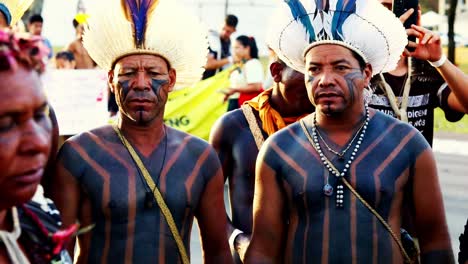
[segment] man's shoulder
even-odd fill
[[[168,138],[168,143],[178,147],[183,146],[188,149],[195,154],[199,154],[207,148],[211,148],[208,142],[198,137],[171,127],[166,126],[166,130]]]
[[[246,127],[247,123],[247,121],[243,112],[242,108],[237,109],[226,113],[219,119],[220,123],[223,129],[236,130],[242,129]],[[257,110],[253,110],[254,112]]]
[[[89,148],[90,148],[90,140],[100,140],[103,142],[107,141],[110,137],[112,137],[116,136],[112,126],[108,125],[97,128],[74,135],[74,136],[70,137],[64,144],[63,147],[79,146],[85,150]]]
[[[208,33],[208,39],[209,45],[212,50],[219,50],[221,47],[221,43],[220,36],[219,32],[218,32],[214,30],[209,30]]]
[[[230,138],[232,139],[238,135],[242,132],[245,132],[246,128],[250,132],[246,118],[241,108],[234,110],[226,113],[218,119],[212,129],[212,136],[220,137],[225,138]]]
[[[414,127],[393,117],[382,112],[377,110],[374,110],[374,115],[371,119],[371,120],[375,120],[375,122],[380,128],[380,126],[387,127],[391,127],[395,126],[401,129],[408,130],[413,130],[418,131]]]
[[[414,127],[407,123],[385,114],[379,111],[375,111],[375,116],[371,119],[374,121],[372,126],[370,127],[371,131],[380,137],[386,137],[385,142],[392,144],[398,145],[402,143],[407,146],[412,150],[419,153],[419,150],[424,149],[430,147],[427,141],[421,133]]]
[[[71,42],[70,42],[66,48],[66,50],[74,52],[72,51],[74,51],[81,46],[81,41],[78,39],[76,39]]]
[[[281,129],[269,136],[265,143],[270,144],[274,141],[274,144],[278,144],[285,147],[292,147],[297,141],[299,137],[301,138],[305,138],[305,132],[302,127],[301,122],[305,122],[306,118],[309,118],[307,117],[306,117],[302,119],[285,127],[285,128]]]
[[[76,141],[78,142],[81,140],[90,136],[102,137],[107,136],[113,134],[115,134],[115,132],[111,125],[106,125],[94,129],[82,132],[70,138],[70,140]]]

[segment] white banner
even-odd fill
[[[49,69],[42,78],[44,87],[50,103],[54,109],[57,117],[60,133],[60,135],[74,135],[107,124],[109,115],[107,111],[107,72],[100,70],[55,70]]]

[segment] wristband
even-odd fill
[[[434,62],[428,61],[430,65],[436,68],[438,68],[442,66],[447,60],[447,58],[443,53],[441,57],[439,60],[438,60]]]
[[[229,245],[233,247],[234,249],[235,247],[234,243],[236,238],[239,234],[245,233],[244,232],[238,229],[235,229],[230,236],[228,241]]]

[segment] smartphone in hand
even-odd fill
[[[394,13],[397,17],[399,17],[407,11],[413,7],[414,11],[409,18],[405,21],[404,26],[406,29],[411,28],[411,25],[414,24],[416,25],[418,20],[418,11],[419,1],[417,0],[393,0],[392,8]],[[408,40],[411,41],[415,42],[417,37],[413,36],[408,36]],[[411,50],[410,49],[408,50],[412,51],[415,49]]]

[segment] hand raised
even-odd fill
[[[405,49],[405,55],[414,57],[418,59],[423,60],[436,61],[440,59],[442,55],[442,51],[441,40],[439,35],[423,27],[415,25],[412,25],[411,28],[407,29],[407,34],[415,36],[419,40],[418,43],[412,42],[407,43],[409,47],[413,47],[414,51],[411,52]]]

